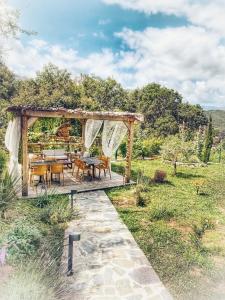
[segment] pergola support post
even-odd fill
[[[134,123],[132,122],[128,122],[127,124],[128,130],[128,134],[127,151],[126,159],[125,174],[125,183],[129,183],[130,182],[131,174],[131,163],[132,157],[133,141],[134,127]]]
[[[22,196],[28,196],[28,183],[29,179],[28,160],[28,117],[26,116],[22,116],[21,119],[21,130],[22,148]]]
[[[86,119],[82,119],[81,121],[82,129],[82,153],[86,152],[85,151],[85,132],[86,122],[87,120]]]

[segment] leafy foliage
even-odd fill
[[[150,138],[142,140],[141,138],[137,138],[134,143],[133,151],[133,155],[135,158],[139,158],[140,156],[143,160],[146,157],[152,157],[150,156],[158,155],[160,152],[161,146],[163,142],[162,139],[151,137],[153,138]]]
[[[6,172],[3,172],[2,176],[0,176],[0,207],[1,217],[5,218],[5,212],[9,206],[17,200],[18,184],[18,180],[14,179],[12,179],[10,175]]]
[[[203,160],[206,164],[208,162],[210,158],[211,150],[213,143],[213,131],[212,122],[212,118],[210,115],[209,122],[208,127],[207,127],[205,143],[204,147],[203,156]]]
[[[41,234],[37,227],[31,224],[25,220],[23,219],[22,219],[15,222],[12,227],[8,234],[7,238],[7,242],[9,246],[8,249],[9,260],[14,261],[26,259],[31,256],[34,255],[39,247],[42,235]]]
[[[178,136],[170,136],[162,147],[162,152],[161,150],[162,158],[165,160],[171,161],[174,167],[174,175],[176,175],[177,171],[177,162],[179,161],[184,162],[188,162],[193,161],[194,155],[195,154],[193,146],[193,142],[189,141],[189,142],[182,141],[180,137]]]

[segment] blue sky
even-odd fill
[[[159,13],[152,15],[148,15],[143,12],[124,9],[117,5],[107,5],[100,0],[40,0],[36,1],[26,0],[11,0],[10,3],[21,11],[21,23],[23,27],[36,31],[38,38],[45,40],[51,43],[63,45],[67,47],[71,47],[79,51],[80,55],[86,55],[95,51],[99,51],[103,48],[110,48],[116,51],[123,49],[125,46],[120,39],[114,36],[114,32],[119,32],[125,27],[135,30],[143,30],[148,26],[160,28],[171,26],[180,26],[186,24],[185,18],[171,15],[166,15]]]
[[[114,78],[127,88],[141,87],[150,82],[156,82],[168,87],[175,89],[183,95],[185,101],[193,103],[199,103],[207,108],[225,108],[225,102],[225,41],[225,0],[95,0],[40,0],[36,1],[26,0],[7,0],[11,6],[21,11],[20,23],[26,29],[36,31],[38,35],[32,36],[22,36],[17,40],[11,40],[6,42],[7,49],[12,50],[4,57],[7,64],[17,75],[25,77],[32,77],[48,63],[51,62],[59,67],[68,69],[73,77],[79,77],[80,73],[94,74],[103,78],[110,77]]]

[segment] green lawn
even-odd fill
[[[132,169],[133,180],[137,178],[138,171],[143,170],[146,181],[154,177],[155,170],[163,170],[167,172],[167,182],[162,184],[148,183],[141,195],[146,203],[146,207],[136,207],[135,187],[115,189],[111,190],[108,194],[118,211],[121,217],[148,258],[158,274],[175,298],[180,299],[225,299],[225,287],[224,283],[225,275],[225,224],[225,166],[217,164],[206,167],[178,167],[178,173],[176,177],[172,176],[172,167],[159,161],[134,161]],[[197,196],[195,184],[197,180],[204,183]],[[112,167],[116,171],[122,171],[124,163],[117,163]]]

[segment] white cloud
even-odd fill
[[[223,16],[225,9],[225,1],[221,0],[210,1],[206,0],[199,1],[185,0],[102,0],[109,4],[118,4],[125,8],[134,9],[150,14],[160,12],[166,14],[173,14],[177,16],[185,16],[191,24],[187,26],[169,28],[147,28],[142,31],[135,31],[126,28],[115,35],[124,43],[126,51],[115,52],[107,49],[82,57],[78,52],[71,48],[66,48],[61,45],[54,45],[40,39],[33,39],[27,43],[16,40],[7,41],[6,48],[12,50],[7,52],[6,61],[7,65],[22,77],[31,77],[45,65],[50,62],[62,68],[67,68],[75,77],[81,73],[91,73],[105,78],[109,76],[113,77],[127,87],[132,88],[151,82],[156,82],[179,91],[183,95],[185,100],[207,106],[211,103],[215,106],[225,107],[225,86],[224,82],[225,66],[225,20]],[[99,32],[93,33],[97,38],[104,38]],[[104,25],[107,20],[100,20],[98,24]]]
[[[12,40],[8,41],[8,48],[12,51],[8,51],[5,57],[6,64],[20,76],[24,77],[34,77],[37,71],[41,70],[43,66],[51,62],[59,67],[68,69],[72,74],[77,76],[81,73],[91,73],[100,76],[107,77],[112,76],[121,80],[121,77],[117,71],[116,62],[116,56],[109,50],[104,50],[100,53],[93,53],[86,57],[82,57],[78,55],[77,51],[71,48],[65,48],[59,45],[53,45],[49,44],[45,41],[36,39],[25,45],[20,40]]]
[[[107,4],[115,4],[119,5],[124,8],[129,9],[135,10],[143,12],[147,14],[152,14],[161,13],[169,15],[181,16],[186,17],[189,22],[195,25],[199,25],[214,31],[218,32],[224,36],[225,36],[225,0],[101,0]]]
[[[182,93],[187,100],[196,103],[208,104],[208,102],[213,102],[218,105],[225,106],[225,89],[224,84],[225,62],[225,46],[221,44],[219,35],[215,33],[209,32],[206,29],[194,26],[170,28],[159,29],[155,28],[148,28],[143,31],[134,31],[126,29],[117,34],[129,47],[130,51],[123,53],[123,58],[120,62],[120,66],[126,66],[134,70],[133,81],[135,85],[142,85],[154,81],[176,89]]]

